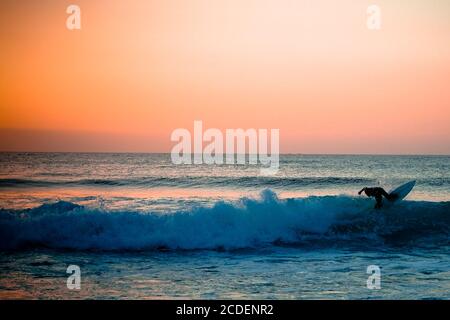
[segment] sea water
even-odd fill
[[[450,160],[449,156],[280,155],[280,170],[275,176],[260,176],[258,165],[173,165],[168,154],[13,153],[0,153],[0,298],[33,298],[54,299],[67,298],[120,299],[214,298],[314,299],[450,299]],[[417,180],[416,186],[406,200],[380,210],[374,210],[374,200],[356,194],[364,186],[380,186],[388,190],[411,180]],[[80,266],[82,287],[78,290],[67,289],[68,265]],[[367,286],[369,265],[380,269],[380,289],[374,289]]]

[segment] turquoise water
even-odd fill
[[[1,153],[0,158],[0,298],[88,298],[107,299],[130,298],[200,298],[325,299],[450,299],[450,156],[313,156],[285,155],[280,157],[280,170],[276,176],[260,177],[258,166],[204,165],[172,165],[168,154],[97,154]],[[381,186],[389,189],[410,180],[417,180],[417,185],[405,201],[381,210],[373,210],[374,201],[356,194],[363,186]],[[80,291],[66,288],[66,267],[79,264],[82,274]],[[378,265],[381,270],[381,290],[371,290],[366,287],[368,265]]]

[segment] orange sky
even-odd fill
[[[122,151],[169,152],[174,143],[169,140],[172,130],[182,127],[192,130],[193,120],[202,120],[205,128],[279,128],[281,153],[417,153],[450,154],[450,2],[446,0],[315,0],[206,0],[110,1],[88,0],[57,1],[51,0],[1,0],[0,5],[0,150],[41,151]],[[366,8],[374,2],[382,9],[382,30],[372,32],[366,28]],[[68,4],[78,4],[81,9],[81,30],[70,31],[65,27]]]

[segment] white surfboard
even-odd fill
[[[395,196],[395,199],[391,201],[393,202],[397,202],[403,200],[411,191],[415,185],[416,181],[410,181],[390,191],[389,194]]]

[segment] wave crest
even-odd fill
[[[424,244],[428,245],[449,244],[450,234],[450,202],[404,201],[390,208],[379,210],[372,210],[373,202],[369,199],[344,196],[325,196],[280,200],[272,190],[266,190],[261,193],[260,199],[243,198],[236,203],[219,201],[211,207],[199,207],[189,211],[180,211],[163,214],[116,211],[110,212],[98,209],[94,209],[63,201],[26,210],[0,210],[0,249],[7,250],[41,247],[81,250],[141,250],[170,249],[229,249],[250,248],[271,245],[336,245],[337,241],[343,241],[355,244],[391,243],[398,244]]]

